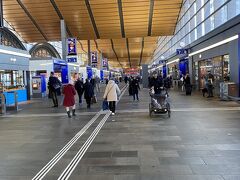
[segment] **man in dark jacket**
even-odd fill
[[[139,82],[137,78],[135,77],[134,77],[131,83],[132,89],[133,100],[135,101],[136,98],[137,100],[138,101],[139,101],[138,92],[140,89]]]
[[[161,94],[162,89],[161,89],[164,85],[162,76],[158,76],[157,74],[154,74],[153,79],[151,81],[151,87],[155,88],[154,89],[154,93],[157,94]]]
[[[48,85],[49,89],[49,93],[51,93],[52,101],[53,99],[53,105],[54,103],[53,107],[58,107],[58,104],[57,93],[60,89],[61,87],[61,83],[58,78],[54,76],[54,72],[51,72],[49,79]]]
[[[90,108],[91,104],[91,99],[93,98],[94,94],[93,87],[91,83],[90,83],[88,79],[86,79],[86,82],[84,84],[84,98],[86,99],[87,107],[88,108]]]
[[[84,90],[84,86],[83,82],[79,77],[75,83],[75,88],[78,94],[79,98],[79,105],[82,105],[82,97]]]

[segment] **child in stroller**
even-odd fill
[[[149,93],[151,98],[151,102],[149,104],[149,114],[151,118],[153,111],[156,114],[166,114],[167,112],[169,119],[171,115],[170,106],[168,99],[169,96],[166,88],[162,87],[161,86],[161,90],[159,94],[155,94],[153,91],[153,89],[151,89]]]

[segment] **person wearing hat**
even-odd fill
[[[75,111],[75,99],[76,91],[73,84],[73,81],[71,81],[66,85],[64,86],[63,91],[64,96],[63,105],[66,109],[68,117],[71,118],[70,109],[71,107],[72,109],[72,116],[76,116]]]

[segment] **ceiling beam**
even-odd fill
[[[54,8],[60,19],[60,20],[64,20],[64,18],[59,9],[57,6],[57,3],[56,5],[55,0],[50,0],[51,3]],[[67,25],[66,26],[66,30],[69,36],[72,37],[73,37],[73,35],[69,29]]]
[[[119,59],[115,50],[113,40],[111,38],[111,43],[112,49],[117,59],[117,60],[123,70],[123,67],[119,60]]]
[[[126,40],[126,44],[128,56],[128,58],[130,69],[132,67],[131,62],[130,52],[129,47],[129,42],[127,37]]]
[[[148,29],[148,36],[151,36],[152,32],[152,21],[153,17],[154,5],[154,0],[150,0],[150,5],[149,14]]]
[[[55,10],[58,15],[58,17],[61,19],[59,20],[64,20],[64,18],[57,5],[55,2],[55,0],[50,0],[51,3]],[[66,24],[66,30],[69,36],[72,37],[73,37],[73,35],[70,30],[68,26]],[[82,44],[80,40],[78,40],[79,44],[81,45],[81,49],[86,53],[87,53],[84,49]]]
[[[122,38],[125,38],[125,34],[124,21],[123,14],[122,5],[122,1],[120,0],[118,0],[118,9],[120,21],[121,28],[121,32]]]
[[[16,0],[21,7],[24,11],[35,26],[41,34],[46,41],[49,41],[47,37],[41,29],[40,27],[32,16],[24,5],[21,1],[22,0]]]
[[[99,50],[98,44],[96,40],[94,40],[96,48],[97,49],[100,54],[101,52],[101,50]]]
[[[85,0],[85,2],[88,12],[89,15],[94,29],[94,31],[96,35],[97,39],[100,39],[100,37],[97,27],[94,17],[92,11],[89,1],[90,0]]]
[[[139,66],[141,66],[143,54],[144,46],[144,36],[142,39],[142,46],[140,56]]]

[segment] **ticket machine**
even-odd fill
[[[41,98],[46,96],[46,79],[44,75],[39,75],[41,76],[33,76],[32,79],[32,97],[35,98]]]

